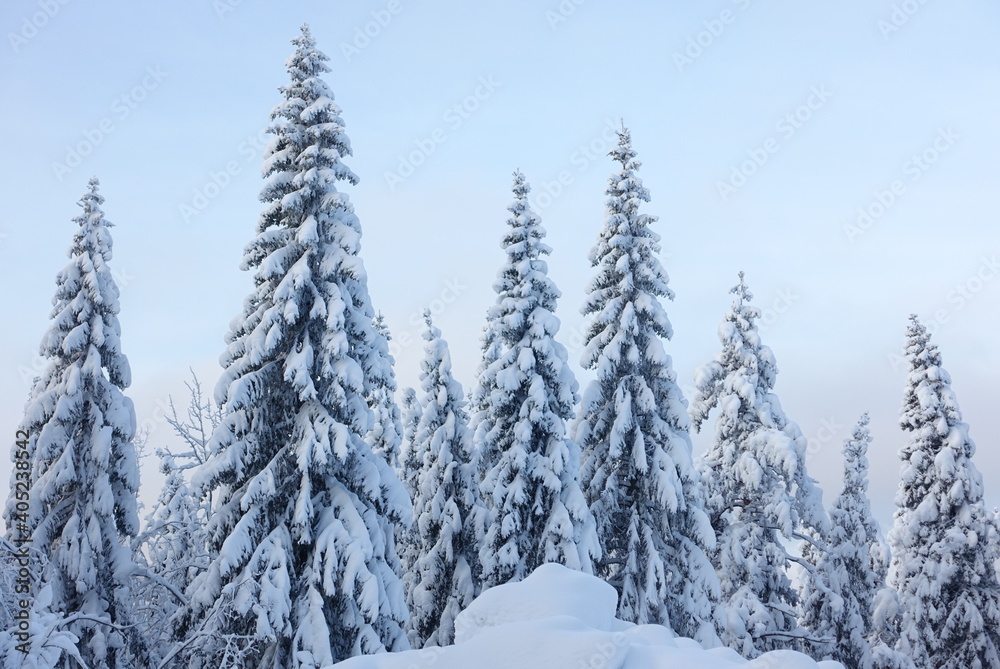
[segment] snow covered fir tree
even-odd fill
[[[422,454],[417,445],[416,436],[422,413],[421,404],[414,389],[408,387],[401,390],[402,398],[400,404],[401,421],[403,428],[397,472],[406,490],[411,501],[415,499],[420,483],[420,474],[422,466]],[[420,552],[420,543],[416,523],[402,529],[397,535],[397,551],[403,576],[405,592],[411,592],[416,575],[414,568]]]
[[[718,540],[714,557],[721,583],[720,635],[724,643],[746,657],[781,648],[798,649],[809,636],[799,623],[797,612],[798,598],[788,571],[793,563],[803,561],[788,551],[786,545],[826,535],[828,522],[819,490],[806,471],[806,441],[796,424],[787,419],[773,390],[778,369],[771,349],[762,343],[757,327],[760,312],[750,304],[752,296],[741,272],[739,284],[731,290],[735,297],[718,330],[722,348],[716,359],[700,368],[696,375],[697,391],[690,410],[694,426],[700,430],[712,410],[718,408],[714,438],[702,460],[707,505]]]
[[[412,586],[407,588],[407,602],[411,613],[410,642],[414,648],[453,644],[456,618],[479,593],[479,576],[478,549],[482,539],[485,510],[480,500],[472,458],[472,443],[461,385],[453,378],[449,351],[439,329],[433,326],[430,312],[425,310],[425,354],[421,376],[423,395],[419,422],[414,435],[413,452],[420,454],[420,468],[414,493],[414,528],[417,558],[412,566]]]
[[[869,415],[864,413],[843,448],[844,464],[843,489],[833,502],[830,511],[831,528],[820,546],[806,545],[805,554],[816,562],[814,572],[805,574],[800,607],[802,611],[801,624],[810,632],[811,640],[805,645],[813,657],[830,657],[853,669],[872,669],[876,667],[908,667],[907,659],[885,643],[876,631],[876,605],[887,598],[885,582],[888,554],[872,512],[868,494],[868,450],[872,440],[869,428]]]
[[[997,579],[996,522],[984,506],[982,476],[971,460],[977,449],[964,422],[940,354],[918,317],[912,315],[907,331],[906,358],[910,362],[899,425],[909,436],[900,453],[902,461],[901,481],[896,497],[897,509],[889,539],[892,554],[889,581],[899,594],[901,609],[898,649],[918,666],[946,669],[1000,667],[1000,586]]]
[[[906,333],[907,373],[899,424],[902,462],[893,525],[883,540],[869,499],[870,455],[892,441],[872,438],[880,416],[864,414],[843,444],[843,484],[827,510],[806,466],[807,442],[774,393],[778,370],[742,272],[718,331],[722,351],[697,371],[690,407],[675,372],[676,339],[666,303],[674,299],[637,154],[624,123],[608,155],[614,168],[591,219],[599,223],[582,310],[582,397],[560,334],[559,291],[549,271],[552,252],[525,175],[516,170],[501,243],[502,255],[480,341],[445,341],[437,324],[466,314],[432,318],[433,307],[414,312],[409,324],[421,327],[424,350],[404,352],[414,333],[400,328],[390,356],[391,310],[376,314],[361,253],[362,225],[346,192],[359,179],[344,162],[354,154],[339,109],[325,80],[329,61],[304,25],[285,64],[288,77],[270,117],[259,199],[263,207],[239,265],[253,286],[228,330],[213,398],[192,375],[185,411],[167,405],[165,436],[136,428],[129,363],[123,352],[119,292],[111,273],[112,240],[96,178],[85,192],[40,349],[45,366],[31,384],[12,448],[13,468],[0,541],[0,668],[5,669],[448,669],[527,667],[850,669],[1000,669],[1000,511],[989,511],[971,437],[929,331],[913,316]],[[140,479],[141,456],[155,453],[163,487]],[[691,437],[710,423],[701,455]],[[464,363],[472,379],[468,398],[460,381]]]
[[[197,638],[184,650],[210,664],[267,667],[321,667],[354,655],[406,648],[407,617],[394,541],[393,520],[409,518],[410,501],[388,462],[374,453],[365,439],[373,429],[373,414],[365,398],[387,380],[385,339],[375,329],[360,255],[360,224],[346,195],[336,190],[336,181],[357,182],[357,178],[341,160],[352,153],[333,94],[322,79],[327,60],[304,25],[287,66],[291,82],[281,89],[284,99],[272,112],[272,141],[265,153],[263,203],[255,239],[246,247],[242,268],[255,271],[253,290],[231,328],[216,396],[225,416],[212,438],[212,457],[193,477],[199,494],[215,491],[217,502],[208,530],[214,559],[188,588],[189,605],[179,618],[179,630]]]
[[[400,412],[402,428],[400,452],[398,470],[400,477],[412,499],[415,495],[416,487],[419,479],[420,461],[420,454],[415,445],[417,431],[422,415],[422,407],[415,389],[407,387],[401,391]]]
[[[23,450],[29,467],[14,470],[4,518],[10,540],[27,538],[32,549],[41,552],[48,566],[42,575],[51,611],[65,617],[65,629],[76,638],[79,662],[96,669],[147,666],[151,660],[145,642],[135,625],[131,594],[138,571],[128,546],[139,530],[136,495],[140,480],[134,444],[136,421],[132,402],[122,393],[131,383],[131,369],[121,347],[119,292],[111,272],[112,249],[111,224],[104,216],[98,180],[93,178],[79,203],[83,210],[77,218],[68,263],[57,275],[50,326],[39,349],[48,366],[33,385],[18,433],[26,435]],[[16,491],[31,489],[26,512],[18,504]],[[14,663],[16,652],[7,652],[7,662]]]
[[[485,407],[476,431],[484,479],[480,483],[487,510],[486,531],[479,554],[484,588],[526,578],[538,565],[555,562],[590,573],[599,551],[593,519],[578,482],[579,448],[567,435],[567,422],[573,418],[577,384],[568,365],[566,349],[555,340],[560,324],[554,313],[560,293],[550,278],[544,256],[550,253],[539,217],[531,209],[528,199],[530,188],[521,172],[515,172],[508,228],[501,243],[508,257],[494,286],[497,293],[496,306],[490,311],[487,332],[494,332],[499,349],[480,377]]]
[[[609,177],[605,223],[589,259],[598,272],[589,286],[583,313],[592,317],[584,338],[582,366],[598,373],[584,394],[574,434],[583,450],[582,482],[595,517],[603,553],[597,572],[620,593],[618,616],[633,623],[661,623],[710,645],[718,642],[713,627],[713,603],[718,598],[718,583],[707,554],[716,539],[705,511],[698,473],[693,466],[687,407],[662,340],[672,337],[672,327],[659,300],[673,298],[664,269],[657,258],[660,236],[650,228],[657,218],[639,212],[639,206],[651,198],[636,173],[640,165],[632,148],[630,132],[622,127],[618,134],[618,145],[609,153],[620,169]]]
[[[394,362],[387,350],[381,354],[385,362],[382,366],[382,372],[376,376],[368,397],[368,403],[374,414],[373,427],[365,439],[374,452],[383,458],[395,469],[399,468],[400,447],[403,436],[403,427],[399,408],[394,399],[397,387],[393,366]],[[382,338],[387,346],[392,339],[382,313],[376,316],[373,325],[376,334]]]

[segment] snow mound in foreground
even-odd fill
[[[484,592],[456,620],[456,644],[452,646],[353,658],[336,665],[339,669],[409,669],[432,666],[438,669],[657,669],[843,669],[837,662],[815,662],[806,656],[792,651],[774,651],[749,662],[728,648],[705,650],[695,641],[675,636],[669,629],[656,625],[637,626],[615,619],[616,594],[613,588],[600,579],[553,564],[542,566],[522,582],[502,585]]]

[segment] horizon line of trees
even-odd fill
[[[526,176],[515,171],[502,248],[506,255],[482,332],[476,383],[467,395],[453,376],[448,345],[425,310],[420,390],[397,387],[387,324],[371,303],[360,253],[361,224],[339,183],[359,181],[343,160],[353,154],[340,111],[322,75],[329,70],[306,25],[302,27],[270,125],[260,198],[264,206],[240,268],[253,274],[253,288],[227,333],[222,375],[211,397],[193,377],[187,411],[167,418],[184,447],[157,451],[166,480],[152,513],[139,525],[136,412],[124,393],[132,378],[120,341],[118,290],[111,273],[112,240],[96,178],[84,194],[66,267],[57,275],[50,327],[40,346],[48,367],[34,382],[19,429],[1,549],[0,655],[8,667],[239,667],[320,669],[353,656],[454,643],[456,618],[483,589],[525,578],[542,563],[557,563],[602,578],[619,592],[618,617],[634,624],[661,624],[708,647],[726,646],[749,658],[784,648],[842,662],[847,669],[931,669],[1000,667],[1000,535],[996,516],[984,507],[982,478],[972,461],[975,451],[936,346],[915,315],[906,331],[907,378],[899,424],[907,434],[892,531],[882,538],[868,501],[868,414],[862,416],[844,447],[844,486],[828,510],[806,467],[806,440],[773,391],[778,371],[773,353],[761,340],[756,309],[742,271],[719,329],[720,353],[696,372],[694,397],[685,399],[665,345],[674,332],[663,303],[675,297],[658,256],[661,248],[628,129],[618,130],[602,228],[589,257],[594,272],[582,311],[588,319],[581,364],[596,376],[581,392],[558,338],[560,292],[548,274],[545,230],[530,203]],[[690,434],[713,424],[713,440],[704,458],[694,460]]]

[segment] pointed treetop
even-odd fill
[[[502,245],[508,253],[510,263],[515,263],[526,258],[536,259],[541,255],[551,254],[551,249],[541,241],[546,234],[539,217],[532,209],[528,197],[531,187],[523,173],[515,171],[513,175],[512,192],[516,200],[509,205],[508,210],[512,215],[506,222],[510,228],[502,240]],[[498,293],[503,291],[495,287]]]
[[[551,254],[551,248],[543,241],[546,234],[539,217],[532,209],[527,196],[531,189],[523,174],[515,170],[512,188],[514,199],[507,208],[511,215],[506,222],[507,228],[500,243],[507,256],[507,261],[498,274],[493,286],[498,301],[489,311],[487,317],[489,327],[499,327],[498,333],[487,333],[486,337],[503,336],[503,345],[511,345],[523,335],[521,329],[525,322],[521,316],[531,311],[525,306],[541,295],[542,304],[552,312],[555,308],[553,301],[561,295],[547,275],[548,269],[543,256]]]
[[[630,130],[622,124],[621,130],[617,130],[618,140],[617,146],[611,149],[608,154],[613,160],[621,164],[623,172],[633,172],[639,169],[642,163],[636,159],[637,153],[632,147]],[[641,194],[640,199],[649,202],[649,192],[639,184],[638,190]]]
[[[624,163],[622,157],[627,155],[629,159],[636,155],[631,146],[631,135],[630,131],[624,124],[623,120],[621,120],[621,129],[616,131],[618,138],[618,145],[610,151],[608,155],[618,162]]]
[[[850,437],[845,440],[843,448],[843,481],[841,493],[833,502],[831,514],[834,521],[843,520],[842,515],[849,507],[857,504],[857,500],[863,500],[865,508],[869,508],[869,502],[867,498],[869,483],[868,476],[869,468],[867,453],[872,440],[869,428],[869,415],[866,411],[860,417],[853,429]]]
[[[909,318],[910,323],[907,328],[907,336],[906,351],[911,363],[911,371],[928,366],[938,366],[942,364],[940,352],[935,344],[931,343],[929,333],[916,314],[911,314]]]
[[[907,329],[906,354],[910,367],[900,420],[901,427],[908,431],[918,430],[927,423],[929,412],[941,411],[950,427],[964,424],[954,393],[950,387],[951,377],[942,366],[942,358],[937,346],[930,341],[930,334],[915,314],[911,314]],[[934,429],[943,429],[943,424]]]
[[[624,127],[618,134],[618,145],[607,154],[621,165],[621,169],[611,174],[608,179],[605,221],[597,243],[588,254],[592,265],[596,267],[603,264],[610,275],[596,279],[600,284],[613,279],[611,275],[619,278],[625,274],[634,274],[640,290],[673,300],[673,293],[668,286],[668,276],[656,257],[660,250],[660,237],[650,226],[659,219],[655,215],[639,213],[641,202],[650,202],[650,193],[636,173],[642,163],[636,159],[637,153],[632,149],[630,131]],[[593,281],[588,291],[592,292],[598,287]],[[628,260],[621,260],[622,256],[629,256]],[[671,335],[659,333],[669,339]]]
[[[73,219],[77,223],[82,227],[91,224],[98,224],[108,227],[113,227],[112,223],[103,218],[103,213],[100,208],[106,199],[99,192],[99,179],[95,176],[88,179],[88,191],[81,196],[78,203],[84,210],[83,214]],[[70,253],[72,256],[72,249]]]
[[[373,326],[375,330],[385,338],[387,342],[391,341],[392,339],[391,333],[385,320],[384,312],[378,311],[373,321]]]
[[[270,112],[272,123],[266,131],[274,136],[265,151],[262,172],[265,182],[259,194],[261,201],[270,204],[261,212],[256,232],[264,235],[245,249],[243,268],[247,269],[258,266],[262,259],[272,252],[271,227],[301,228],[300,241],[311,245],[319,230],[324,230],[331,219],[348,228],[337,233],[341,245],[349,255],[357,255],[360,248],[361,229],[348,196],[337,191],[336,182],[345,181],[355,186],[360,180],[341,159],[353,154],[340,109],[334,101],[334,94],[320,75],[330,69],[323,63],[329,58],[316,48],[307,31],[292,41],[297,47],[286,63],[291,83],[278,87],[284,99]]]
[[[322,73],[329,72],[330,68],[325,63],[330,59],[325,53],[316,48],[316,42],[309,29],[308,24],[304,24],[301,29],[301,35],[297,36],[290,41],[297,48],[285,63],[292,80],[293,86],[283,86],[279,88],[290,100],[297,91],[299,86],[305,85],[316,93],[333,100],[333,93],[319,77]]]
[[[851,438],[846,441],[844,446],[845,466],[843,488],[845,493],[851,489],[866,491],[868,487],[867,470],[867,450],[872,441],[869,426],[870,418],[868,412],[864,412],[860,417],[853,430]],[[862,468],[857,465],[861,462],[865,463]]]
[[[423,311],[423,317],[427,330],[424,334],[424,338],[429,339],[433,338],[433,334],[436,329],[433,323],[432,314],[429,308],[425,308]]]
[[[291,43],[299,48],[299,50],[306,50],[313,51],[319,56],[319,60],[328,60],[327,56],[321,52],[315,50],[316,42],[312,35],[308,23],[304,23],[300,29],[302,34],[292,38]]]
[[[744,304],[751,302],[753,298],[753,294],[749,289],[745,281],[745,272],[741,270],[738,274],[739,278],[739,283],[730,290],[730,293],[737,296],[737,301],[734,302],[734,308],[738,308]]]
[[[512,190],[515,196],[519,199],[524,199],[530,191],[530,185],[527,183],[525,175],[518,169],[516,169],[513,174],[513,185]]]

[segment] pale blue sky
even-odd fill
[[[416,384],[421,345],[412,318],[427,304],[434,306],[464,387],[472,383],[483,313],[491,300],[513,169],[525,171],[553,246],[550,271],[562,291],[563,341],[576,365],[584,287],[592,273],[585,258],[602,222],[611,125],[624,118],[640,158],[676,299],[668,308],[676,334],[669,346],[683,387],[719,347],[715,334],[738,270],[743,269],[768,322],[764,334],[779,362],[778,392],[789,415],[818,446],[809,463],[830,501],[839,490],[840,444],[863,409],[873,412],[873,494],[883,525],[889,519],[903,435],[896,426],[905,371],[889,358],[900,351],[908,313],[915,312],[932,324],[977,446],[991,504],[1000,501],[994,390],[1000,369],[997,298],[996,158],[999,154],[1000,7],[988,1],[913,0],[641,2],[559,1],[443,2],[109,2],[8,0],[0,8],[4,151],[0,167],[0,278],[4,284],[0,426],[12,437],[28,388],[21,376],[31,368],[86,179],[99,175],[116,242],[114,263],[121,283],[123,344],[132,364],[138,421],[153,427],[153,446],[171,437],[157,414],[169,393],[182,400],[189,365],[213,387],[227,324],[239,311],[252,279],[236,268],[259,211],[260,132],[278,99],[291,39],[305,20],[332,61],[329,76],[357,155],[348,161],[362,184],[347,188],[364,227],[363,253],[373,298],[397,337],[397,372],[402,384]],[[866,230],[845,231],[861,207],[877,212],[895,180],[894,203]],[[746,161],[768,159],[724,200],[718,186]],[[412,175],[390,187],[386,175],[421,149]],[[159,479],[146,461],[143,497],[155,498]],[[77,165],[70,147],[89,152]],[[927,151],[926,170],[911,160]],[[376,36],[354,42],[365,27]]]

